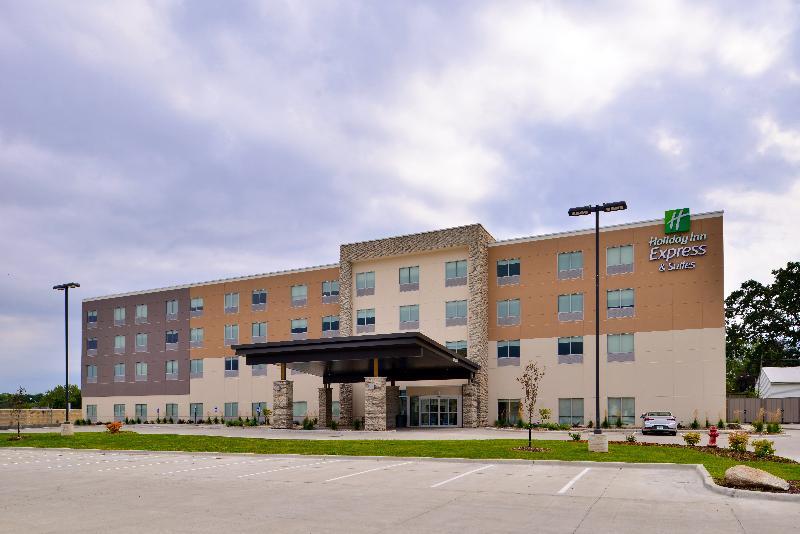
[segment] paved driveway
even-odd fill
[[[446,461],[385,458],[314,457],[167,453],[138,453],[21,449],[0,449],[0,532],[386,532],[642,532],[790,532],[800,521],[800,507],[796,503],[730,498],[705,490],[696,472],[688,469],[561,465],[535,465],[528,463]]]

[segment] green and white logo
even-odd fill
[[[666,210],[664,219],[665,227],[665,234],[677,233],[682,232],[686,232],[690,230],[691,217],[689,208],[684,208],[682,209]]]

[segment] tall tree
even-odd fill
[[[744,282],[740,288],[732,292],[725,300],[726,334],[726,381],[728,393],[752,393],[762,366],[779,366],[797,365],[800,360],[800,262],[789,262],[786,267],[771,271],[775,278],[772,284],[765,284],[752,280]]]
[[[66,408],[65,390],[63,385],[58,385],[44,394],[40,402],[43,406],[47,406],[54,409],[62,409]],[[77,385],[71,384],[69,389],[70,403],[72,408],[81,408],[81,392]]]

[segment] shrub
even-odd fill
[[[168,422],[170,424],[174,424],[174,421],[172,417],[169,417]]]
[[[601,427],[606,429],[610,427],[607,417],[604,417],[604,418],[601,424]]]
[[[588,428],[593,428],[594,424],[595,423],[591,420],[590,420],[587,425]]]
[[[683,438],[686,444],[690,446],[696,446],[700,441],[701,437],[699,433],[695,432],[689,432],[685,434],[684,433]]]
[[[576,433],[569,433],[569,437],[574,441],[580,441],[581,435],[579,432],[574,432]]]
[[[720,429],[725,429],[726,427],[725,422],[720,418],[717,424],[717,428]]]
[[[695,418],[690,425],[690,427],[692,430],[696,430],[700,428],[700,424],[698,420]]]
[[[548,421],[552,413],[550,409],[546,408],[540,408],[538,412],[539,412],[540,418],[543,423]]]
[[[136,424],[141,424],[141,418],[137,417],[136,420]]]
[[[302,422],[302,426],[303,430],[312,430],[314,427],[314,421],[306,417]]]
[[[361,425],[362,427],[361,420],[359,419],[354,419],[353,422],[353,426],[354,430],[361,430]]]
[[[185,421],[181,418],[180,417],[177,421],[177,424],[185,424]]]
[[[739,430],[742,428],[741,427],[740,423],[736,422],[730,422],[726,424],[727,429],[735,430]]]
[[[212,424],[212,420],[209,415],[206,420],[206,424]]]
[[[122,427],[122,423],[120,422],[114,422],[106,424],[107,432],[114,434],[114,433],[118,433],[121,427]]]
[[[219,418],[216,415],[213,420],[214,425],[215,424],[219,424],[220,422]]]
[[[781,432],[781,428],[780,423],[775,422],[771,422],[767,424],[767,432],[770,434],[777,434]]]
[[[125,425],[126,424],[129,424],[129,420],[127,416],[126,416],[124,420]]]
[[[775,454],[774,442],[766,439],[762,439],[758,440],[754,440],[752,443],[756,456],[760,458],[764,458],[772,456]]]
[[[616,428],[621,428],[624,426],[620,417],[617,417],[615,424]]]
[[[764,430],[764,426],[765,426],[764,422],[760,420],[757,420],[753,422],[753,427],[755,432],[762,433]]]
[[[333,430],[337,430],[338,428],[338,422],[334,420],[331,420],[330,423],[330,428]]]
[[[525,426],[524,425],[522,418],[518,418],[515,424],[516,428],[521,429]]]
[[[749,439],[749,435],[745,432],[736,432],[729,434],[728,439],[730,449],[737,452],[746,452],[747,446]]]
[[[633,433],[625,436],[625,438],[626,442],[633,443],[637,442],[636,441],[635,433],[634,435]]]

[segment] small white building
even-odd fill
[[[758,383],[758,390],[760,398],[777,398],[800,397],[800,366],[793,367],[763,367],[759,376]]]

